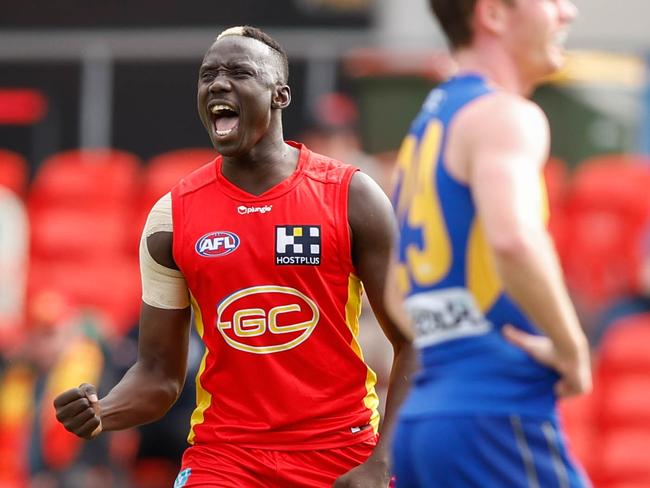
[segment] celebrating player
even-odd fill
[[[197,379],[197,406],[192,416],[189,442],[175,486],[317,487],[334,486],[385,487],[388,483],[388,448],[392,407],[404,390],[412,356],[409,341],[385,315],[384,286],[394,235],[394,222],[390,203],[372,179],[344,164],[283,139],[282,112],[290,103],[287,57],[279,44],[259,29],[238,26],[222,32],[205,55],[199,71],[197,103],[200,117],[220,157],[182,180],[154,206],[147,221],[140,246],[143,293],[138,360],[111,392],[100,400],[91,384],[62,393],[56,400],[57,417],[71,432],[90,439],[101,432],[127,428],[160,418],[176,400],[185,377],[190,308],[206,349]],[[377,444],[379,424],[374,372],[365,364],[357,339],[363,284],[376,316],[395,351],[386,418]]]

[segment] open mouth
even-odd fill
[[[237,129],[239,121],[239,113],[235,107],[229,104],[219,103],[221,104],[216,104],[210,107],[209,110],[213,116],[215,133],[220,137],[224,137],[232,133]]]
[[[564,48],[566,44],[569,34],[569,33],[568,29],[563,29],[555,34],[554,39],[555,44],[560,46]]]

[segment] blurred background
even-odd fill
[[[78,442],[56,423],[51,403],[56,393],[85,381],[95,383],[104,395],[135,359],[140,288],[137,260],[138,239],[149,207],[180,178],[215,156],[196,113],[196,78],[202,55],[223,28],[243,24],[258,25],[282,43],[290,56],[293,102],[284,115],[286,138],[306,142],[312,149],[361,167],[387,190],[396,150],[426,93],[451,72],[453,66],[425,0],[240,0],[233,2],[147,0],[88,2],[2,0],[0,19],[0,488],[116,487],[152,488],[172,486],[178,467],[194,402],[194,376],[203,351],[197,338],[192,339],[187,386],[178,404],[162,421],[144,428],[102,436],[92,443]],[[541,85],[533,96],[550,118],[553,144],[546,175],[552,212],[551,227],[573,297],[593,347],[595,389],[591,395],[562,403],[561,410],[573,450],[598,487],[650,488],[650,213],[650,94],[648,70],[650,4],[645,0],[577,0],[581,12],[568,43],[571,50],[566,69]],[[366,307],[361,333],[367,359],[378,373],[380,395],[384,393],[391,353]]]

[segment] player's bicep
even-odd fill
[[[190,308],[176,309],[161,309],[142,302],[138,342],[138,361],[150,370],[155,371],[164,378],[177,382],[179,386],[183,384],[186,372],[190,325]]]
[[[348,220],[352,230],[353,240],[352,255],[357,274],[362,282],[373,311],[377,319],[389,340],[394,343],[405,340],[403,331],[398,328],[387,308],[386,295],[386,285],[396,231],[396,225],[390,201],[380,187],[366,175],[362,173],[356,173],[353,178],[350,186],[348,210]]]
[[[477,131],[470,154],[469,181],[475,203],[489,242],[497,245],[501,242],[517,238],[528,231],[543,228],[544,198],[541,183],[541,169],[547,157],[548,139],[548,129],[545,118],[539,109],[529,104],[517,104],[490,118],[490,122],[481,131]]]

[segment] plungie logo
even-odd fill
[[[226,231],[215,231],[204,235],[196,242],[195,249],[198,254],[205,257],[220,257],[232,253],[239,247],[240,241],[239,237],[234,233]]]

